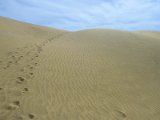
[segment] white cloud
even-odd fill
[[[88,28],[102,27],[118,29],[133,30],[147,29],[154,30],[160,30],[160,0],[91,0],[37,0],[6,0],[0,2],[0,15],[9,17],[28,22],[32,23],[37,24],[55,27],[62,29],[74,30],[78,30]]]

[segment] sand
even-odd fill
[[[160,32],[132,32],[104,29],[100,29],[84,30],[75,32],[71,32],[24,23],[1,17],[0,20],[0,98],[0,120],[84,120],[160,120],[160,54]]]

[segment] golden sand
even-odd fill
[[[88,30],[84,30],[76,32],[71,32],[33,25],[12,20],[1,17],[0,20],[0,120],[84,120],[160,120],[160,33],[156,32],[131,32],[100,29]]]

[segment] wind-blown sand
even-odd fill
[[[1,17],[0,20],[0,120],[84,120],[160,120],[160,33],[156,32],[130,32],[111,30],[100,29],[90,30],[84,30],[76,32],[70,32],[43,27],[15,21]]]

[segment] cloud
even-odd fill
[[[35,24],[48,26],[55,27],[60,29],[73,30],[77,30],[93,28],[108,28],[128,30],[160,30],[160,0],[6,0],[4,1],[0,1],[0,15],[31,23]]]

